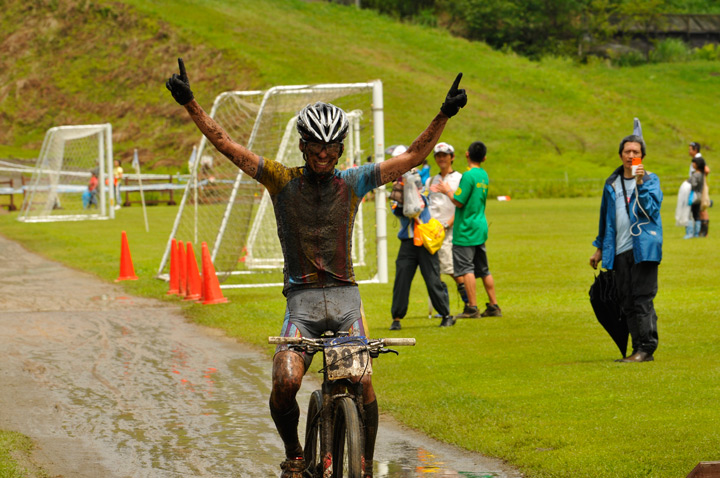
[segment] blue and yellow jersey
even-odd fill
[[[343,171],[336,169],[332,175],[322,178],[309,172],[305,166],[289,168],[275,161],[261,158],[255,179],[267,188],[273,203],[277,224],[278,233],[285,261],[284,268],[284,295],[295,288],[316,288],[355,285],[351,251],[353,227],[358,208],[364,195],[380,185],[380,169],[378,164],[369,164]]]

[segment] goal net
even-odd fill
[[[272,202],[264,187],[243,173],[202,137],[190,170],[191,174],[158,273],[163,278],[168,270],[171,239],[208,244],[217,273],[224,287],[243,287],[280,284],[282,279],[283,256],[279,241]],[[308,104],[318,101],[330,102],[346,111],[351,126],[345,142],[345,151],[338,164],[341,169],[383,159],[382,116],[382,90],[380,81],[369,83],[285,86],[277,86],[265,91],[236,91],[223,93],[216,98],[210,114],[234,140],[261,156],[278,161],[290,167],[303,165],[304,161],[298,147],[299,137],[295,127],[297,113]],[[376,203],[371,194],[363,202],[357,215],[353,235],[353,260],[357,280],[386,280],[386,254],[384,241],[385,219],[384,199]],[[384,239],[378,251],[377,237]],[[380,220],[381,235],[377,232],[379,216]],[[375,204],[381,205],[380,211],[376,210]]]
[[[112,152],[112,129],[110,124],[99,125],[59,126],[48,129],[39,156],[30,181],[25,187],[25,196],[18,220],[26,222],[40,222],[114,218],[112,181],[111,174],[113,161]]]

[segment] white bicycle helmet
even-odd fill
[[[303,140],[328,143],[337,142],[342,142],[346,137],[349,123],[343,110],[329,103],[317,102],[313,105],[309,104],[299,112],[297,119],[297,129]]]

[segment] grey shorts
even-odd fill
[[[317,338],[327,331],[348,331],[351,336],[365,336],[368,329],[366,324],[359,291],[357,286],[346,286],[311,289],[303,289],[291,291],[288,295],[285,317],[280,336],[287,337],[300,337]],[[306,369],[310,364],[313,356],[303,353]],[[287,345],[277,345],[276,353],[289,349]]]
[[[475,277],[485,277],[490,275],[485,244],[477,246],[465,246],[453,245],[453,252],[454,272],[456,277],[470,273],[474,273]]]

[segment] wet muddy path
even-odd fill
[[[221,333],[186,322],[177,306],[150,299],[124,296],[120,287],[31,254],[13,242],[0,238],[0,429],[18,431],[33,438],[39,446],[33,459],[54,477],[278,477],[283,448],[272,424],[267,407],[270,378],[270,361],[256,350],[225,337]],[[375,478],[393,478],[426,476],[459,477],[513,477],[521,475],[498,462],[445,445],[399,426],[387,416],[381,416]],[[302,410],[317,382],[307,379],[299,399]],[[301,417],[301,434],[305,417]]]

